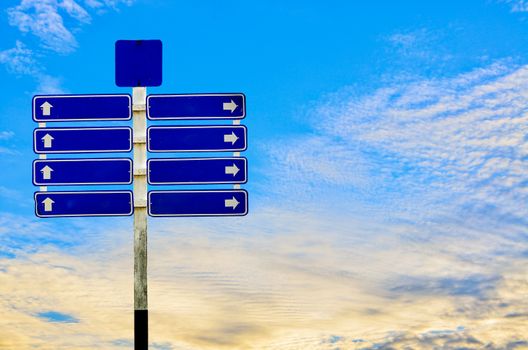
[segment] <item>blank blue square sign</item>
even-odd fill
[[[115,44],[115,77],[116,85],[122,87],[135,87],[160,86],[162,82],[162,44],[161,40],[118,40]]]

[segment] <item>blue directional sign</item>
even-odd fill
[[[217,216],[242,216],[247,214],[248,210],[248,193],[244,190],[183,190],[181,191],[150,191],[148,194],[148,212],[150,216]]]
[[[187,158],[165,159],[149,159],[147,166],[148,182],[153,185],[172,184],[239,184],[247,182],[247,159],[238,157],[230,157],[226,158]]]
[[[152,120],[198,119],[242,119],[246,116],[245,95],[241,93],[234,93],[232,94],[189,94],[157,95],[149,95],[147,98],[147,117]]]
[[[38,128],[34,130],[33,144],[35,153],[92,153],[115,152],[130,152],[132,149],[132,129],[128,127],[110,127],[108,128]]]
[[[36,192],[34,196],[35,202],[35,212],[38,217],[63,217],[86,216],[128,216],[133,214],[133,196],[131,191],[80,191],[78,192]]]
[[[131,96],[127,94],[122,94],[118,95],[38,95],[33,97],[32,110],[33,108],[33,120],[39,122],[76,121],[115,120],[130,120],[132,115],[131,102]]]
[[[234,152],[247,150],[247,130],[245,126],[239,125],[232,126],[157,126],[149,127],[147,131],[148,137],[147,147],[149,152],[201,152],[230,151]]]
[[[119,158],[89,159],[57,159],[35,160],[33,163],[33,184],[42,186],[53,185],[76,185],[131,184],[133,179],[133,169],[132,160],[128,158]]]

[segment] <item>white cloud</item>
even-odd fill
[[[295,187],[313,186],[316,181],[334,185],[337,191],[361,191],[373,201],[383,202],[387,199],[422,213],[431,211],[434,205],[440,205],[456,212],[463,208],[466,212],[481,211],[502,219],[524,220],[528,214],[527,207],[518,204],[528,202],[528,166],[526,162],[528,155],[528,65],[509,69],[508,64],[499,62],[452,78],[421,80],[408,83],[394,82],[367,95],[350,88],[325,98],[313,112],[313,137],[302,136],[288,141],[291,146],[280,152],[269,151],[276,167],[273,174],[294,174]]]
[[[100,8],[105,6],[108,7],[115,8],[119,5],[122,4],[127,5],[129,6],[133,4],[135,0],[86,0],[84,1],[86,5],[92,8]]]
[[[11,203],[25,207],[31,207],[32,203],[32,200],[24,196],[20,191],[4,186],[0,185],[0,195],[3,199],[1,200],[5,201],[9,201]]]
[[[85,23],[89,23],[91,20],[91,18],[87,11],[77,3],[73,0],[61,0],[63,1],[59,3],[59,7],[67,11],[68,14],[72,17],[81,22]]]
[[[13,155],[17,155],[18,153],[18,152],[10,148],[2,147],[0,145],[0,154]]]
[[[26,33],[28,32],[39,38],[43,47],[59,53],[69,53],[75,50],[78,46],[77,40],[73,34],[74,29],[80,25],[91,23],[90,9],[95,9],[100,12],[107,8],[117,9],[119,4],[131,5],[134,0],[88,0],[84,2],[86,8],[81,5],[79,1],[71,0],[22,0],[17,6],[9,8],[7,12],[10,25],[15,26],[22,32]]]
[[[61,79],[47,74],[39,74],[37,77],[38,85],[36,89],[35,93],[40,94],[61,94],[66,92],[61,85]]]
[[[26,47],[22,42],[17,40],[14,48],[3,50],[5,51],[0,51],[0,63],[5,64],[8,71],[15,74],[24,75],[31,75],[36,74],[39,70],[35,61],[33,51]]]
[[[30,76],[36,80],[38,84],[36,91],[38,93],[64,93],[64,89],[60,85],[60,79],[47,74],[35,58],[34,52],[28,48],[25,44],[17,40],[14,48],[3,50],[5,51],[0,51],[0,63],[4,64],[9,72],[14,74]]]
[[[134,0],[84,0],[84,8],[78,0],[21,0],[19,4],[7,9],[9,24],[16,27],[23,33],[30,33],[39,38],[42,47],[58,53],[67,54],[75,50],[79,46],[73,33],[76,28],[83,24],[89,24],[91,20],[90,10],[102,13],[109,8],[117,10],[119,4],[131,5]],[[60,78],[48,74],[36,58],[36,54],[19,40],[17,40],[14,48],[0,51],[0,63],[5,64],[8,71],[14,74],[33,76],[38,84],[37,93],[63,93],[64,89],[60,87]]]
[[[509,4],[511,7],[511,11],[514,12],[528,12],[528,2],[525,0],[503,0],[500,2],[503,2]]]
[[[68,53],[73,51],[78,45],[75,38],[69,29],[65,26],[63,16],[59,13],[59,9],[65,10],[67,14],[82,22],[89,22],[89,15],[73,0],[59,2],[56,0],[22,0],[20,4],[7,10],[10,25],[15,26],[22,32],[29,32],[38,37],[41,41],[43,46],[54,51],[61,53]]]
[[[10,131],[0,131],[0,140],[6,140],[12,138],[14,136],[14,132]]]
[[[14,137],[15,133],[12,131],[7,130],[4,130],[0,131],[0,142],[5,143],[3,142],[8,142]],[[12,146],[4,147],[5,146],[0,146],[0,155],[16,155],[19,153]],[[0,186],[0,197],[8,197],[12,195],[17,195],[19,194],[3,186]],[[14,196],[13,198],[19,198],[15,196]]]
[[[241,348],[294,349],[365,349],[376,344],[402,344],[419,349],[431,340],[449,349],[449,342],[474,337],[483,343],[502,348],[511,341],[524,339],[525,327],[519,318],[507,316],[526,310],[526,259],[490,260],[485,263],[457,257],[452,251],[471,251],[481,253],[490,245],[501,246],[503,241],[490,241],[483,230],[478,237],[468,239],[465,232],[452,240],[402,242],[400,231],[409,231],[408,227],[378,223],[376,219],[330,214],[322,210],[318,215],[268,207],[243,218],[211,219],[153,220],[149,226],[149,300],[152,341],[184,349],[230,349]],[[20,246],[6,251],[15,258],[0,258],[1,302],[0,337],[7,348],[28,349],[46,345],[55,349],[92,348],[97,344],[107,349],[118,349],[120,344],[131,339],[133,274],[133,252],[130,220],[109,219],[104,222],[70,220],[62,223],[0,215],[0,246],[11,248],[21,241]],[[48,323],[34,316],[42,311],[56,311],[75,317],[80,322],[65,325]],[[55,241],[72,243],[61,250]]]

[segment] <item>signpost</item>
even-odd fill
[[[162,44],[160,40],[118,40],[115,45],[115,82],[117,86],[132,87],[132,94],[38,95],[32,99],[32,119],[39,124],[33,132],[33,149],[40,157],[33,162],[33,184],[41,188],[34,195],[36,216],[43,218],[99,216],[134,216],[134,349],[148,350],[147,235],[147,216],[156,217],[205,216],[242,216],[248,214],[248,193],[239,187],[248,180],[248,161],[238,153],[247,149],[247,128],[239,123],[246,115],[246,96],[241,93],[224,93],[147,95],[146,87],[162,85]],[[232,152],[232,156],[201,158],[148,158],[147,148],[151,152],[191,153],[196,152]],[[147,183],[154,185],[192,185],[231,184],[233,189],[213,189],[147,191]],[[48,128],[47,122],[130,121],[133,127],[125,126],[56,127]],[[131,186],[134,190],[48,191],[48,186]],[[200,125],[147,126],[147,118],[152,121],[194,119]],[[82,158],[85,153],[120,153],[133,151],[133,158]],[[201,125],[200,120],[232,120],[233,125]],[[78,154],[78,158],[48,159],[50,154]]]
[[[83,159],[70,159],[36,160],[33,163],[33,184],[38,186],[61,185],[86,185],[109,184],[132,184],[132,160],[128,158],[87,159]]]
[[[248,205],[248,198],[246,190],[182,190],[178,191],[149,191],[149,215],[156,217],[197,216],[242,216],[247,214]]]
[[[132,191],[79,191],[77,192],[36,192],[34,197],[36,206],[35,207],[36,216],[44,218],[49,217],[99,216],[131,216],[133,212]]]
[[[132,149],[132,129],[129,127],[99,127],[95,128],[40,128],[34,129],[33,140],[34,152],[40,154],[65,153],[87,153],[130,152]]]
[[[156,159],[149,159],[147,164],[148,172],[148,183],[155,185],[178,184],[241,184],[247,182],[247,159],[239,157],[231,157],[229,158],[190,158]]]
[[[233,94],[183,94],[161,95],[150,95],[147,99],[147,117],[152,120],[200,119],[243,119],[245,116],[245,98],[244,94],[238,93]]]
[[[149,141],[148,148],[148,152],[212,152],[219,151],[238,152],[246,150],[247,146],[247,131],[246,127],[241,125],[223,126],[217,126],[205,125],[203,126],[153,126],[148,128],[147,135]]]
[[[33,113],[33,120],[37,122],[76,121],[118,120],[131,120],[131,98],[129,94],[115,95],[100,95],[56,95],[34,96],[32,105]]]

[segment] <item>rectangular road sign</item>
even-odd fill
[[[85,159],[58,159],[36,160],[33,163],[33,184],[42,186],[55,185],[92,185],[131,184],[133,177],[133,170],[132,159],[126,158]]]
[[[115,81],[117,86],[124,87],[153,86],[160,86],[162,82],[162,44],[161,40],[117,40],[115,44]]]
[[[133,214],[133,196],[131,191],[80,191],[78,192],[36,192],[34,196],[35,202],[35,212],[38,217],[64,217],[87,216],[128,216]]]
[[[247,182],[247,159],[238,157],[230,157],[226,158],[187,158],[165,159],[149,159],[147,165],[148,183],[153,185],[172,184],[239,184]]]
[[[153,126],[148,128],[147,133],[147,137],[148,141],[147,146],[149,152],[201,152],[230,151],[232,152],[243,151],[247,149],[247,130],[245,126],[239,125],[231,126]]]
[[[241,93],[224,93],[222,94],[182,94],[160,95],[149,95],[147,98],[147,117],[152,120],[198,119],[242,119],[246,116],[245,95]]]
[[[148,212],[150,216],[161,217],[184,216],[242,216],[247,214],[248,210],[248,193],[244,190],[184,190],[180,191],[150,191],[148,194]]]
[[[117,152],[130,152],[132,149],[132,129],[128,127],[109,127],[107,128],[38,128],[34,130],[33,144],[35,153],[94,153]]]
[[[33,97],[32,110],[33,108],[33,120],[37,122],[78,121],[115,120],[130,120],[132,115],[131,102],[131,96],[127,94],[104,95],[38,95]]]

